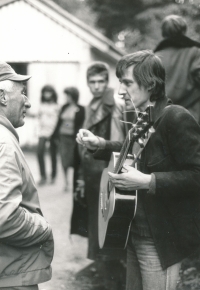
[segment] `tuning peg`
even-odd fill
[[[149,114],[147,112],[143,112],[143,116],[145,116]]]
[[[137,141],[141,148],[144,148],[144,141],[140,138],[139,137],[138,141]]]
[[[143,126],[147,126],[149,124],[147,122],[143,122],[142,125]]]
[[[155,131],[155,130],[152,126],[149,130],[150,133],[154,133]]]

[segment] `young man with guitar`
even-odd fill
[[[108,172],[111,184],[123,193],[126,201],[126,195],[136,191],[138,196],[136,213],[131,225],[127,250],[127,290],[175,290],[179,276],[180,265],[182,260],[200,249],[200,127],[190,113],[185,109],[176,105],[172,105],[165,95],[165,71],[160,59],[152,51],[140,51],[125,56],[118,62],[116,72],[120,82],[119,94],[124,98],[128,110],[137,111],[140,121],[149,105],[153,106],[154,124],[150,134],[145,133],[141,136],[144,141],[143,150],[139,159],[137,156],[137,169],[131,166],[124,165],[121,171],[116,173]],[[95,158],[109,158],[112,151],[119,151],[123,145],[119,142],[107,141],[94,135],[90,131],[81,129],[77,135],[77,142],[92,150]],[[144,126],[138,129],[136,124],[134,130],[129,133],[129,140],[134,139],[138,131],[142,131]],[[140,140],[133,144],[131,153],[138,155]],[[110,187],[109,183],[108,192]]]

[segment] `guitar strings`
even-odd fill
[[[136,112],[137,118],[137,120],[135,124],[133,124],[133,123],[121,120],[120,121],[124,123],[131,124],[136,130],[137,125],[140,120],[139,121],[138,115],[139,113],[143,115],[147,114],[146,113],[146,111],[144,112],[136,111],[136,107],[135,106],[131,98],[130,99],[131,101],[135,109],[135,110],[125,111],[123,112]],[[118,168],[122,166],[123,166],[124,160],[125,157],[127,153],[127,149],[125,145],[126,150],[125,148],[125,152],[124,150],[121,160],[119,158],[117,163],[115,167],[115,170],[117,166]],[[130,136],[130,129],[127,135],[123,144],[122,151],[124,148],[125,143],[129,140],[129,143],[131,139]],[[129,135],[129,139],[128,137]]]
[[[119,121],[127,124],[131,124],[132,126],[136,126],[139,120],[138,119],[138,115],[137,116],[137,122],[133,124],[134,123],[122,120],[119,120]],[[146,112],[131,110],[129,111],[123,111],[123,113],[130,112],[138,112],[138,114],[141,114],[143,115],[147,113]]]

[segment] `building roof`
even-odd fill
[[[1,0],[0,5],[0,10],[4,6],[11,4],[15,2],[19,2],[21,1],[26,3],[37,9],[39,11],[44,14],[52,20],[80,38],[90,45],[94,49],[104,53],[105,54],[115,60],[118,60],[124,53],[116,47],[114,43],[102,34],[95,29],[86,24],[82,21],[65,10],[51,0]]]

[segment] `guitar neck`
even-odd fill
[[[131,146],[133,145],[134,141],[138,140],[141,137],[147,132],[152,125],[154,121],[153,110],[153,106],[148,106],[145,112],[141,113],[142,116],[138,118],[136,124],[134,124],[132,129],[130,129],[123,144],[122,148],[113,173],[118,174],[121,170],[128,154]],[[141,148],[138,153],[135,160],[133,162],[133,166],[137,161],[137,159],[142,152],[144,148]],[[144,145],[143,147],[145,146],[149,138],[148,138]]]
[[[151,130],[148,134],[148,137],[145,141],[142,148],[140,148],[136,155],[134,157],[133,161],[131,165],[132,166],[134,167],[138,160],[138,159],[142,153],[142,152],[145,148],[149,140],[152,133]]]
[[[123,165],[130,148],[133,142],[132,141],[130,137],[130,133],[132,132],[132,128],[129,132],[129,134],[127,135],[122,147],[122,149],[121,149],[119,157],[115,166],[114,171],[113,173],[117,174],[118,173],[121,171]]]

